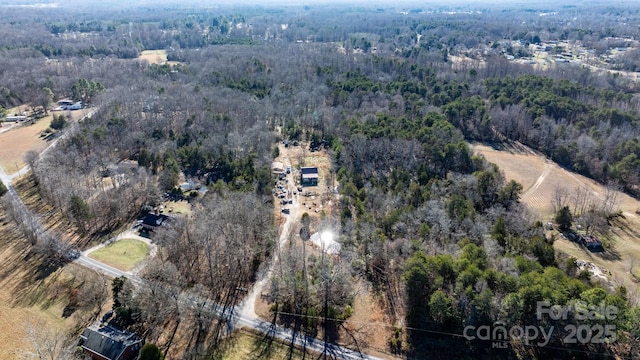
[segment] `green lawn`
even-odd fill
[[[188,215],[191,213],[191,206],[188,201],[168,201],[162,204],[165,206],[164,212],[166,213],[170,213]]]
[[[90,257],[111,266],[124,271],[128,271],[134,268],[136,264],[140,262],[149,252],[149,248],[147,244],[141,241],[133,239],[122,239],[95,251],[89,254]]]
[[[233,335],[224,341],[220,348],[221,352],[219,358],[224,359],[245,360],[262,359],[266,360],[285,359],[290,359],[294,360],[303,359],[317,359],[318,355],[307,351],[307,355],[304,357],[302,350],[297,348],[291,349],[289,345],[276,340],[269,339],[263,334],[259,334],[252,330],[241,328],[233,333]]]

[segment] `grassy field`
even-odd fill
[[[166,50],[143,50],[137,59],[146,61],[151,64],[162,64],[167,62],[167,54]]]
[[[496,149],[486,145],[475,144],[471,146],[473,152],[482,155],[489,161],[497,164],[504,173],[507,179],[514,179],[523,185],[522,201],[529,205],[531,209],[535,211],[541,216],[547,219],[553,217],[552,200],[555,192],[558,187],[568,190],[569,194],[573,194],[577,188],[586,190],[596,199],[604,199],[607,189],[600,184],[589,178],[568,171],[542,156],[523,146],[517,149]],[[640,206],[640,201],[618,191],[618,206],[625,215],[632,215]]]
[[[14,125],[12,129],[6,132],[0,133],[0,164],[7,173],[11,174],[17,171],[25,165],[24,156],[28,151],[32,150],[40,152],[47,147],[47,142],[40,136],[42,132],[48,128],[51,122],[51,115],[38,120],[34,125],[20,124]]]
[[[266,338],[264,334],[258,333],[247,329],[241,328],[233,334],[230,338],[226,339],[222,347],[224,350],[220,358],[225,359],[241,360],[260,359],[268,360],[273,359],[316,359],[318,355],[308,352],[304,357],[301,349],[293,348],[280,342]]]
[[[164,64],[173,65],[180,64],[180,62],[174,61],[167,61],[167,54],[166,50],[143,50],[137,59],[137,60],[149,62],[147,63],[152,64]]]
[[[191,213],[191,205],[186,201],[168,201],[164,203],[163,204],[165,208],[165,213],[170,213],[188,215]]]
[[[71,121],[78,121],[92,109],[83,109],[78,111],[52,112],[32,124],[26,123],[16,124],[12,124],[9,130],[0,133],[0,165],[8,174],[12,174],[25,166],[24,156],[28,151],[33,150],[39,152],[43,151],[49,144],[41,135],[50,125],[53,115],[57,115],[62,114],[71,118]],[[5,129],[11,125],[5,124],[3,126]],[[26,108],[22,105],[21,109]]]
[[[508,179],[514,179],[523,185],[522,201],[526,204],[542,219],[553,219],[552,199],[558,186],[567,189],[570,195],[577,189],[587,190],[594,199],[603,199],[607,191],[605,187],[589,178],[567,171],[551,161],[527,148],[500,150],[484,145],[474,144],[471,149],[476,153],[484,155],[487,160],[498,165]],[[622,216],[612,221],[609,233],[600,235],[606,243],[605,252],[593,253],[570,241],[557,237],[553,248],[576,258],[591,262],[611,272],[609,284],[624,284],[633,293],[640,294],[640,284],[633,273],[640,270],[640,234],[640,215],[635,213],[640,207],[640,201],[622,193],[618,193],[618,208]]]
[[[68,339],[68,335],[78,327],[78,318],[85,318],[87,314],[83,312],[76,312],[67,318],[63,317],[63,311],[68,302],[68,294],[66,290],[80,279],[88,281],[101,281],[93,278],[95,273],[73,264],[60,268],[53,268],[45,266],[40,259],[30,253],[30,247],[13,226],[6,223],[7,219],[0,209],[0,260],[0,330],[0,359],[26,359],[28,353],[35,350],[34,340],[45,341],[53,339]]]
[[[149,252],[149,248],[147,244],[139,240],[131,239],[122,239],[90,253],[90,257],[116,268],[124,271],[128,271],[134,268],[137,263],[144,259]]]

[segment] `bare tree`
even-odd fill
[[[604,200],[602,204],[602,210],[606,216],[613,214],[616,210],[618,206],[621,187],[619,184],[611,183],[607,185]]]
[[[29,344],[29,350],[23,355],[24,359],[35,360],[65,360],[71,358],[73,351],[73,345],[69,338],[65,332],[39,319],[31,319],[26,322],[25,326],[27,333],[27,337]]]
[[[553,196],[552,200],[551,205],[553,205],[553,214],[557,213],[561,209],[569,204],[569,191],[565,188],[560,186],[556,186],[555,190],[553,192]]]

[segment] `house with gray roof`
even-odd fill
[[[79,346],[94,360],[131,360],[136,359],[143,344],[142,339],[135,334],[127,331],[121,330],[109,325],[102,327],[94,325],[86,329],[80,336]]]

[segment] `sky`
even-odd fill
[[[588,0],[584,1],[576,0],[463,0],[429,0],[425,1],[407,0],[0,0],[0,5],[46,4],[66,8],[84,9],[93,7],[100,8],[108,8],[114,10],[118,8],[143,7],[147,8],[175,6],[183,8],[212,8],[232,6],[277,6],[296,7],[307,6],[311,7],[318,6],[325,6],[331,4],[343,4],[347,5],[402,9],[458,8],[479,9],[490,6],[503,5],[508,8],[517,8],[522,7],[548,9],[556,8],[564,4],[572,4],[582,6],[595,3],[604,4],[611,4],[604,0]],[[640,0],[616,0],[616,4],[639,4]]]

